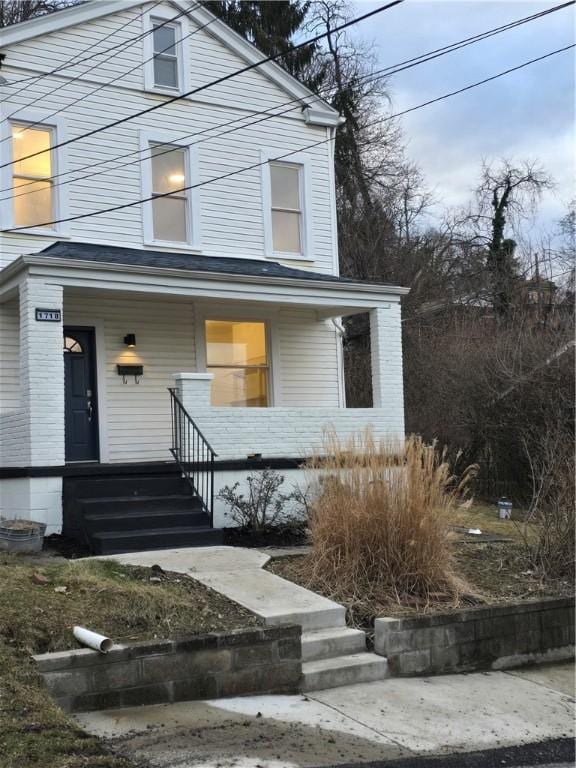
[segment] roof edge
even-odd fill
[[[148,2],[140,0],[89,0],[85,3],[15,24],[0,31],[0,50],[27,40],[64,29],[138,6],[146,6]],[[274,61],[265,61],[260,68],[261,73],[290,95],[301,101],[306,110],[306,123],[331,126],[340,124],[342,119],[338,111]],[[224,45],[231,49],[249,65],[267,59],[262,52],[210,11],[202,6],[190,9],[184,0],[165,0],[170,4],[184,12],[201,26],[211,21],[210,26],[205,28],[206,33],[216,38]],[[306,103],[312,99],[314,104]]]
[[[375,283],[364,283],[356,281],[325,281],[308,278],[284,277],[273,275],[254,275],[219,272],[212,272],[205,270],[185,270],[167,267],[156,267],[141,265],[129,265],[110,262],[98,262],[87,260],[77,260],[54,257],[47,255],[41,256],[40,253],[21,256],[0,272],[0,284],[18,272],[30,266],[38,266],[54,268],[81,269],[92,269],[113,272],[125,272],[135,274],[185,276],[216,281],[228,281],[265,283],[303,287],[322,287],[331,290],[351,289],[363,293],[386,293],[397,296],[407,295],[411,289],[405,287]]]

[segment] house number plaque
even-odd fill
[[[57,309],[53,309],[35,308],[35,317],[36,321],[51,322],[61,322],[61,310]]]

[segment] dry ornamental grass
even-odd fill
[[[316,584],[348,604],[369,600],[373,603],[384,605],[392,600],[405,603],[415,602],[421,604],[444,602],[457,603],[466,586],[455,574],[453,565],[452,538],[449,529],[450,514],[463,495],[474,468],[469,468],[458,483],[453,476],[445,456],[435,445],[427,445],[418,437],[410,437],[403,445],[377,444],[371,433],[366,432],[344,443],[333,433],[326,436],[323,455],[310,462],[312,469],[321,470],[311,505],[309,525],[312,551],[303,565],[311,584]]]

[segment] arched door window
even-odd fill
[[[78,340],[73,337],[69,336],[64,336],[64,353],[82,353],[83,349],[81,345]]]

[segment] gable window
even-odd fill
[[[154,86],[178,90],[179,86],[179,66],[177,50],[179,31],[179,24],[164,24],[159,20],[152,20],[153,62]]]
[[[12,219],[14,227],[44,227],[52,229],[53,225],[45,224],[55,218],[53,179],[54,174],[52,153],[53,133],[52,128],[39,126],[32,128],[19,124],[12,124],[11,130],[13,161],[12,169],[13,203]]]
[[[270,171],[272,230],[273,251],[281,253],[302,254],[302,241],[301,166],[288,163],[270,162]]]
[[[143,64],[144,90],[173,95],[189,90],[190,41],[189,20],[184,17],[175,22],[171,13],[155,7],[154,11],[143,15]]]
[[[212,386],[212,406],[265,407],[269,405],[269,369],[266,326],[265,322],[239,321],[205,320],[206,353],[206,370],[214,375]]]
[[[186,149],[175,146],[171,147],[163,144],[151,144],[152,187],[153,239],[157,241],[182,242],[188,242],[188,202],[187,191],[182,188],[186,186]]]

